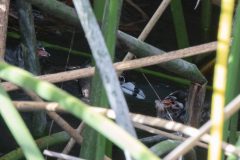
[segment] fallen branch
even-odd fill
[[[160,55],[158,55],[142,58],[137,59],[124,62],[119,62],[114,64],[114,66],[117,71],[121,71],[135,69],[137,68],[149,66],[173,60],[192,56],[202,54],[208,53],[213,51],[216,50],[217,42],[210,42],[212,43],[208,43],[191,47],[174,51],[168,52],[164,54]],[[76,79],[89,77],[94,75],[95,67],[89,67],[87,68],[70,71],[62,72],[40,76],[38,76],[39,79],[48,81],[49,82],[54,83],[72,80]],[[5,83],[1,83],[5,90],[10,91],[18,89],[18,87],[8,82],[3,82]]]

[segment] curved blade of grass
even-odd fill
[[[8,127],[15,139],[22,149],[26,158],[30,160],[34,159],[35,160],[42,160],[44,159],[36,145],[28,129],[20,115],[16,109],[13,105],[10,98],[9,97],[2,87],[0,85],[0,103],[1,101],[0,111],[1,115],[6,123]]]
[[[144,145],[134,138],[121,128],[111,121],[99,114],[92,112],[88,105],[64,91],[47,82],[41,81],[35,78],[29,73],[23,70],[5,63],[0,63],[0,77],[26,89],[31,90],[38,94],[41,97],[49,101],[53,101],[57,102],[66,110],[71,113],[75,116],[82,119],[85,123],[92,127],[110,140],[114,143],[120,148],[127,151],[136,159],[143,160],[147,159],[152,160],[156,160],[160,159],[149,150]]]
[[[91,7],[90,1],[81,1],[73,0],[73,2],[83,29],[87,40],[93,55],[98,70],[105,89],[107,97],[111,107],[116,113],[116,122],[122,127],[126,130],[132,135],[136,137],[136,133],[134,128],[129,117],[129,110],[125,98],[121,89],[119,81],[111,60],[109,53],[100,29]]]

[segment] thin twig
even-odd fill
[[[149,21],[141,33],[138,38],[139,40],[144,41],[151,31],[163,13],[171,1],[172,0],[163,0],[156,11],[155,12],[154,14]],[[124,57],[123,61],[131,60],[134,56],[132,53],[128,52],[126,56]]]
[[[58,112],[67,112],[61,108],[58,104],[59,103],[51,102],[50,103],[44,102],[28,101],[13,101],[14,106],[15,105],[18,110],[27,112],[32,111],[38,111],[45,110],[51,112],[51,111]]]
[[[79,144],[81,144],[83,139],[81,135],[73,128],[60,116],[57,113],[53,112],[47,112],[48,116],[52,119],[64,130],[68,133],[69,133],[70,136],[75,139],[75,141]]]
[[[134,123],[134,126],[139,129],[143,130],[150,133],[157,134],[163,136],[164,136],[171,139],[176,140],[184,141],[186,138],[178,136],[174,134],[168,133],[158,129],[156,129],[152,127],[147,126],[139,123]],[[204,143],[200,142],[198,142],[197,145],[199,146],[207,149],[208,147],[208,145]]]
[[[168,130],[179,131],[187,135],[192,136],[183,143],[187,143],[187,141],[193,141],[193,142],[192,144],[191,142],[192,148],[199,139],[200,136],[201,140],[207,143],[209,142],[210,138],[211,138],[209,134],[205,134],[201,137],[201,136],[198,135],[202,135],[202,130],[206,133],[211,126],[210,120],[202,127],[198,130],[198,129],[175,122],[153,117],[141,115],[139,114],[131,114],[132,121],[135,122],[152,126],[157,127],[164,128]],[[231,102],[225,107],[225,119],[227,119],[237,111],[240,107],[240,95],[239,95]],[[112,110],[96,107],[91,108],[93,111],[98,112],[110,118],[114,119],[115,115],[113,111]],[[235,147],[235,146],[228,144],[224,141],[222,147],[227,153],[232,153],[237,155],[240,156],[240,150]],[[43,109],[46,108],[47,104],[41,103],[39,103]],[[14,104],[17,104],[22,102],[16,102],[15,100]],[[26,102],[23,103],[27,106]]]
[[[149,66],[182,58],[188,57],[196,55],[208,53],[216,50],[217,42],[210,42],[212,43],[208,43],[191,47],[174,51],[164,53],[164,54],[153,56],[142,58],[124,62],[119,62],[114,64],[114,66],[117,71],[121,71],[135,69],[137,68]],[[51,74],[40,76],[37,77],[37,78],[48,81],[52,83],[54,83],[76,79],[89,77],[93,75],[94,75],[94,67],[89,67],[87,68],[70,71]],[[3,82],[5,83],[1,83],[5,90],[10,91],[18,89],[18,87],[8,82]]]
[[[143,21],[147,21],[145,20],[149,19],[148,15],[138,6],[131,0],[126,0],[126,2],[134,8],[142,15]]]
[[[71,138],[65,147],[62,152],[62,154],[68,154],[71,150],[75,144],[77,142],[72,138]],[[76,132],[80,135],[81,135],[81,131],[82,133],[84,127],[84,123],[82,121],[81,124],[77,127]],[[60,158],[59,160],[61,160]]]
[[[43,154],[51,157],[60,158],[66,160],[85,160],[80,158],[75,157],[60,153],[47,150],[44,150]]]
[[[55,112],[47,112],[48,116],[52,119],[64,130],[72,137],[76,140],[76,142],[80,144],[82,143],[82,138],[83,140],[82,136],[77,133],[75,129],[70,126],[64,119]],[[37,95],[33,92],[27,91],[26,92],[32,99],[36,101],[44,103],[43,102],[43,100]]]

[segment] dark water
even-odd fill
[[[127,82],[133,82],[137,88],[141,89],[144,93],[146,97],[144,100],[137,99],[137,98],[130,95],[125,95],[129,108],[131,112],[154,116],[156,115],[155,105],[154,102],[157,98],[156,94],[154,92],[151,88],[146,80],[141,73],[133,71],[128,71],[123,74]],[[176,90],[181,89],[185,89],[155,77],[151,77],[147,75],[148,80],[154,88],[160,98],[164,98],[170,93]],[[0,133],[0,153],[7,153],[17,147],[17,145],[4,123],[0,123],[1,132]],[[63,71],[65,66],[63,61],[67,62],[66,61],[67,56],[58,56],[58,53],[48,51],[51,53],[51,57],[47,66],[45,66],[46,70],[52,72],[56,72]],[[81,93],[81,89],[77,81],[73,80],[73,81],[64,82],[56,84],[59,87],[65,90],[76,97],[81,98],[82,94]],[[31,100],[21,91],[15,91],[10,93],[12,100]],[[61,114],[73,127],[77,127],[80,121],[72,116],[67,114]],[[61,130],[55,123],[50,132],[51,121],[52,120],[48,119],[48,129],[45,131],[48,136],[49,132],[54,133]],[[90,61],[86,59],[83,63],[77,63],[75,57],[70,57],[69,66],[75,66],[81,65]],[[21,113],[24,120],[28,126],[31,126],[31,115],[27,113]],[[123,156],[122,152],[115,147],[113,154],[114,155],[119,158]],[[148,136],[152,135],[138,130],[137,129],[139,138]],[[79,151],[79,147],[77,144],[71,153],[77,156]],[[64,145],[58,145],[58,147],[53,147],[54,151],[55,150],[61,151]],[[92,79],[88,79],[89,83]],[[30,131],[32,129],[29,127]],[[50,62],[54,61],[54,63]]]
[[[125,95],[129,108],[131,112],[143,114],[152,116],[156,116],[155,104],[154,101],[158,98],[141,73],[134,71],[123,72],[127,82],[132,82],[145,93],[147,99],[141,100],[129,95]],[[77,28],[68,27],[68,31],[61,30],[61,26],[56,30],[54,30],[50,35],[48,30],[47,32],[41,30],[47,24],[38,23],[42,28],[38,27],[36,30],[38,39],[69,48],[71,45],[71,41],[74,34],[74,42],[72,46],[73,49],[90,53],[89,48],[82,32],[79,32]],[[173,24],[170,9],[168,8],[161,18],[160,20],[147,39],[146,42],[167,51],[177,49],[177,43]],[[43,67],[47,73],[51,73],[64,71],[66,64],[69,66],[84,66],[90,62],[89,58],[74,55],[70,55],[67,62],[68,52],[47,48],[46,49],[51,55],[48,64],[44,64]],[[196,10],[193,9],[195,2],[191,0],[184,0],[183,2],[185,18],[187,23],[187,28],[189,36],[190,44],[193,45],[202,43],[200,24],[201,19],[200,15],[201,7]],[[182,90],[187,91],[188,87],[179,86],[173,83],[157,77],[146,75],[149,81],[160,98],[162,99],[171,93],[177,90]],[[13,140],[4,123],[0,123],[0,153],[6,153],[15,148],[17,143]],[[79,85],[75,80],[56,84],[58,86],[69,92],[71,94],[79,98],[81,97],[81,89]],[[210,40],[216,39],[216,32],[219,9],[214,7],[213,11],[215,15],[212,23]],[[146,0],[147,3],[142,7],[145,8],[148,15],[152,15],[159,3],[159,0],[154,0],[151,4]],[[67,114],[61,114],[74,128],[81,122],[72,116]],[[21,92],[12,92],[11,96],[13,100],[26,100],[26,95]],[[114,159],[124,159],[122,152],[114,146],[113,155]],[[8,38],[7,46],[11,48],[15,47],[19,44],[19,40],[16,40]],[[137,37],[146,23],[142,23],[138,25],[139,29],[128,33]],[[121,52],[121,48],[117,48],[116,53],[116,61],[119,61],[126,53]],[[22,113],[22,116],[27,124],[30,125],[30,117],[28,113]],[[152,135],[145,132],[137,130],[139,138]],[[55,123],[51,132],[53,133],[61,130]],[[71,154],[78,156],[79,146],[75,147]],[[45,134],[49,135],[49,128],[52,121],[48,118],[48,129]],[[123,11],[123,16],[132,15],[130,11]],[[207,94],[207,106],[210,102],[211,93]],[[155,70],[162,71],[156,67]],[[212,79],[210,75],[208,79]],[[129,21],[129,18],[124,22]],[[62,149],[56,148],[60,151]],[[1,118],[0,121],[4,121]]]

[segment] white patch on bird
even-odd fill
[[[197,2],[194,8],[195,11],[199,5],[199,4],[201,0],[197,0]]]
[[[6,7],[3,3],[1,6],[0,4],[0,8],[1,12],[6,12]]]
[[[89,89],[84,89],[83,88],[82,93],[85,98],[89,98],[90,94],[89,93]]]

